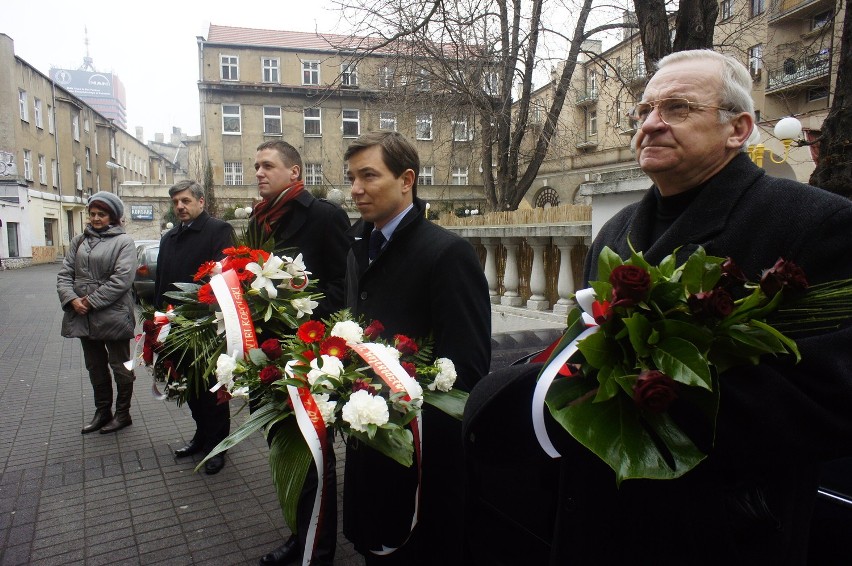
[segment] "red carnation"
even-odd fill
[[[326,328],[324,324],[318,321],[307,321],[301,325],[297,331],[297,337],[305,343],[313,343],[323,338],[325,334]]]
[[[199,288],[198,294],[198,298],[199,302],[207,304],[216,304],[217,302],[215,295],[210,284],[208,283]]]
[[[628,307],[633,306],[647,299],[651,285],[650,274],[644,269],[636,266],[628,265],[621,265],[613,269],[610,275],[609,280],[613,287],[613,299],[612,306],[623,306]]]
[[[401,365],[406,372],[412,377],[416,377],[416,367],[414,363],[410,362],[402,362]]]
[[[283,354],[281,346],[280,341],[274,338],[270,338],[261,343],[260,348],[269,359],[274,360],[279,358]]]
[[[199,281],[204,278],[208,276],[212,273],[216,266],[217,262],[213,261],[207,261],[201,265],[193,277],[193,281]]]
[[[260,380],[263,384],[270,384],[280,379],[283,375],[281,371],[277,366],[273,365],[268,365],[261,370],[259,374]]]
[[[676,383],[671,377],[657,370],[645,370],[639,374],[634,387],[634,401],[640,407],[655,413],[661,413],[666,411],[673,401],[677,398]]]
[[[346,355],[348,351],[348,347],[345,340],[342,337],[332,336],[323,341],[320,346],[320,355],[327,355],[334,356],[342,360]]]
[[[364,330],[364,337],[370,340],[374,340],[378,338],[385,329],[381,322],[377,320],[373,320]]]
[[[410,338],[401,334],[394,335],[394,341],[396,349],[400,351],[404,355],[412,355],[417,353],[419,349],[416,343]]]
[[[793,262],[779,258],[773,267],[764,271],[760,281],[760,288],[768,298],[772,298],[783,289],[795,292],[804,292],[808,287],[808,282],[802,269]]]
[[[219,405],[229,402],[232,396],[223,386],[222,388],[218,389],[216,395],[217,399],[216,403]]]

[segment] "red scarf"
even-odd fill
[[[304,184],[302,180],[298,180],[291,184],[279,193],[279,195],[272,200],[264,199],[254,207],[252,217],[258,225],[263,227],[265,234],[270,235],[273,229],[273,225],[281,219],[290,209],[289,202],[298,196],[304,190]]]

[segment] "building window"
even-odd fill
[[[494,72],[487,72],[484,77],[484,92],[489,96],[499,96],[499,77],[498,73]]]
[[[80,141],[80,132],[79,113],[72,113],[72,133],[74,141]]]
[[[597,78],[595,70],[591,69],[586,69],[586,81],[587,95],[592,98],[597,98]]]
[[[90,130],[90,122],[88,117],[84,117],[83,126],[84,132],[88,133]]]
[[[359,110],[355,109],[345,110],[342,111],[343,120],[342,124],[343,132],[343,137],[356,137],[360,135],[360,123]]]
[[[29,121],[28,104],[28,97],[27,92],[23,90],[19,90],[19,103],[20,119],[27,122]]]
[[[811,31],[821,29],[831,22],[833,17],[833,11],[829,10],[817,14],[811,17],[809,22],[809,26]]]
[[[761,14],[765,11],[765,0],[750,0],[751,16],[753,17],[757,16]]]
[[[806,98],[808,102],[812,102],[818,100],[823,100],[828,98],[829,92],[828,87],[824,86],[819,87],[814,87],[807,90]]]
[[[395,112],[380,112],[379,119],[379,129],[382,130],[397,131],[397,118]]]
[[[49,133],[54,134],[55,132],[55,116],[53,111],[53,107],[51,105],[47,105],[47,111],[48,127]]]
[[[321,108],[304,108],[304,134],[307,136],[321,136]]]
[[[44,154],[38,154],[38,167],[39,183],[43,185],[47,185],[46,172],[46,160]]]
[[[587,114],[587,131],[589,136],[597,136],[597,114],[596,110],[589,110]]]
[[[35,124],[38,129],[43,129],[42,104],[41,99],[35,97],[34,102],[34,114]]]
[[[239,81],[238,70],[238,57],[231,55],[220,55],[221,71],[221,80],[230,81]]]
[[[343,168],[342,173],[343,171],[342,183],[344,186],[347,185],[351,185],[351,183],[349,179],[349,167],[348,162],[344,161],[343,166]]]
[[[452,171],[451,182],[452,185],[468,185],[468,167],[464,166],[465,167],[453,167]]]
[[[432,114],[419,114],[416,118],[416,134],[415,136],[417,140],[432,140]]]
[[[13,222],[7,222],[7,237],[9,257],[19,257],[19,223]]]
[[[224,162],[224,185],[243,185],[243,166],[242,162]]]
[[[303,77],[302,85],[319,85],[320,79],[319,61],[302,61]]]
[[[416,86],[416,90],[421,91],[429,91],[431,87],[431,81],[428,70],[424,68],[418,70]]]
[[[643,49],[639,48],[636,55],[635,62],[635,66],[636,72],[638,77],[643,77],[647,74],[646,72],[646,68]]]
[[[33,180],[32,159],[32,154],[31,150],[24,149],[23,152],[24,176],[26,180],[31,181]]]
[[[279,83],[279,70],[280,60],[277,58],[262,58],[262,81],[266,83]]]
[[[55,219],[44,218],[43,221],[45,241],[45,246],[54,246],[55,231],[55,227],[56,221]]]
[[[358,85],[356,65],[345,63],[341,65],[341,82],[342,86],[354,87]]]
[[[75,189],[81,194],[83,189],[82,174],[82,166],[78,163],[74,163],[75,177]]]
[[[224,134],[241,134],[241,120],[240,105],[230,105],[222,104],[222,126]]]
[[[86,169],[87,171],[91,171],[91,155],[90,148],[86,147],[85,150],[85,159]]]
[[[282,132],[282,126],[281,107],[273,107],[263,106],[264,126],[264,134],[271,135],[280,135]]]
[[[726,20],[732,17],[733,13],[733,0],[722,0],[719,5],[720,20]]]
[[[305,163],[304,168],[303,177],[305,185],[314,186],[323,184],[322,164],[316,163]]]
[[[394,85],[394,70],[387,66],[380,67],[379,76],[379,87],[384,88],[392,88]]]
[[[417,181],[418,185],[422,185],[425,186],[434,184],[434,166],[421,166]]]
[[[748,62],[749,70],[753,78],[759,78],[762,67],[762,44],[758,44],[748,49]]]
[[[58,164],[56,160],[52,159],[51,161],[51,165],[52,185],[54,188],[58,187],[58,176],[59,178],[58,169]]]
[[[468,141],[471,139],[470,134],[468,127],[468,123],[466,118],[461,119],[457,119],[452,121],[453,138],[454,141]]]

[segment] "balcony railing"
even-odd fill
[[[799,10],[808,6],[822,3],[826,4],[830,9],[833,5],[833,2],[825,2],[825,0],[776,0],[771,3],[769,14],[769,20],[774,21],[785,17],[791,15]]]
[[[585,106],[593,103],[597,101],[598,97],[598,91],[595,87],[595,89],[590,89],[584,92],[579,93],[577,97],[576,106]]]
[[[791,57],[784,60],[778,68],[769,69],[766,92],[774,91],[805,83],[814,79],[828,75],[830,71],[830,50],[824,49],[817,52],[795,59]]]
[[[640,83],[644,83],[647,79],[647,71],[644,66],[630,65],[623,65],[618,71],[618,76],[630,86],[634,86]]]

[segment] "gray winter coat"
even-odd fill
[[[111,340],[130,339],[134,336],[135,320],[134,304],[131,290],[136,268],[136,256],[134,242],[121,226],[111,226],[99,234],[88,225],[83,233],[73,238],[57,279],[57,290],[64,313],[61,332],[64,337],[85,337],[98,340]],[[70,304],[75,298],[87,296],[92,309],[86,316],[78,316]]]

